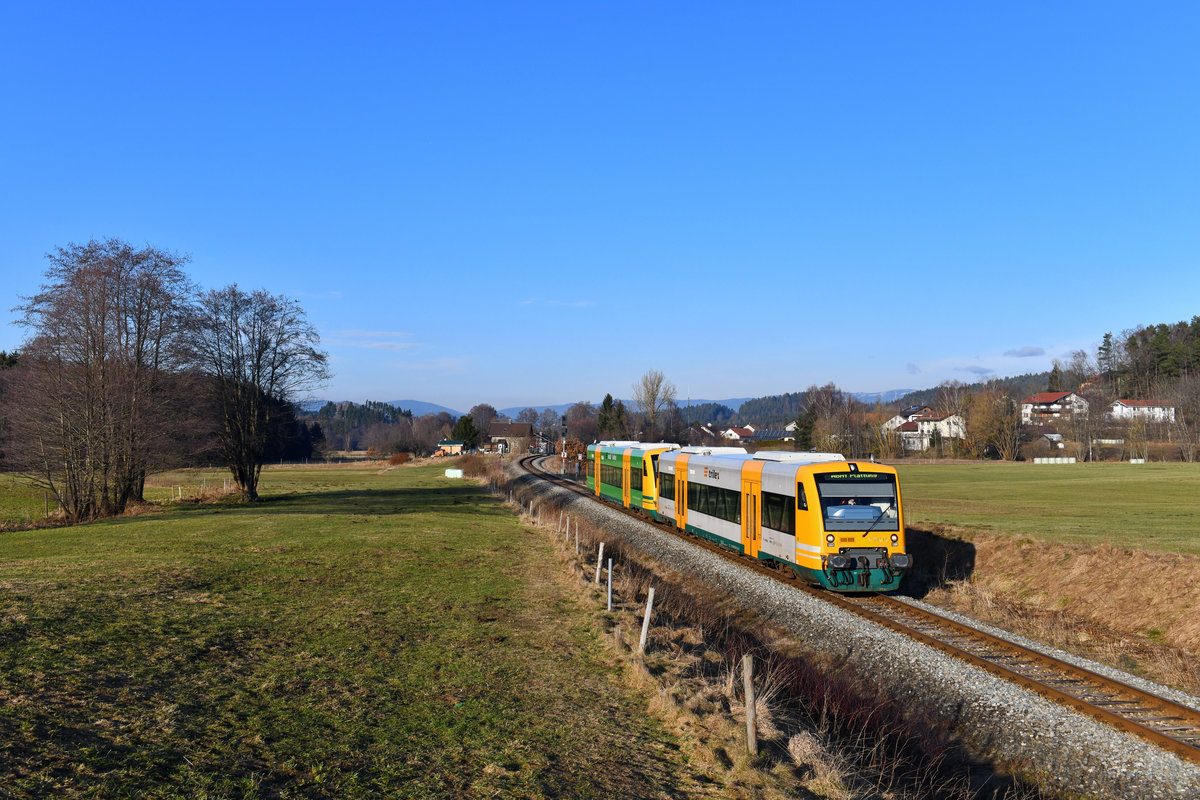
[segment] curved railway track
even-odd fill
[[[795,574],[744,558],[735,551],[695,536],[685,535],[689,541],[765,575],[788,584],[868,620],[912,638],[1101,721],[1142,738],[1193,763],[1200,763],[1200,711],[1031,649],[885,595],[836,595],[797,580]],[[520,462],[525,471],[594,500],[594,496],[576,481],[541,470],[538,457],[528,457]],[[603,506],[645,522],[648,517],[605,502]],[[664,525],[663,530],[679,531]]]

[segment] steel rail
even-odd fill
[[[837,595],[798,580],[794,572],[772,568],[705,539],[684,534],[688,541],[789,585],[865,619],[916,640],[1091,717],[1139,737],[1192,762],[1200,764],[1200,711],[1011,641],[885,595]],[[529,457],[519,462],[525,471],[595,500],[595,495],[577,481],[545,471],[536,463],[539,457]],[[606,502],[604,506],[645,522],[647,516]],[[661,528],[679,534],[679,530],[663,524]]]

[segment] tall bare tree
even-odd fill
[[[590,442],[595,441],[597,433],[597,416],[596,409],[589,403],[580,401],[573,404],[566,413],[567,423],[567,436],[578,439],[583,442]]]
[[[984,457],[992,455],[1004,460],[1017,460],[1022,442],[1020,407],[1012,395],[1011,389],[999,381],[989,381],[971,400],[967,428],[969,444],[977,456]]]
[[[23,315],[20,321],[30,332],[7,400],[22,410],[13,419],[13,466],[33,476],[36,483],[54,495],[71,521],[120,513],[130,501],[141,498],[147,472],[164,464],[171,452],[173,404],[179,398],[169,390],[182,363],[188,282],[182,268],[188,258],[150,247],[138,249],[116,238],[69,245],[48,255],[47,282],[18,308]]]
[[[482,441],[487,442],[491,434],[491,429],[492,423],[498,419],[498,412],[492,405],[485,403],[481,403],[472,407],[468,413],[471,418],[473,423],[478,431]]]
[[[646,439],[654,442],[656,427],[660,414],[668,405],[676,400],[676,387],[666,379],[661,371],[652,369],[646,372],[633,386],[633,399],[639,410],[646,418],[648,429]]]
[[[317,387],[328,380],[327,355],[319,349],[319,336],[296,301],[283,296],[273,296],[264,291],[244,292],[236,284],[204,294],[198,303],[193,346],[197,366],[208,378],[212,398],[221,421],[219,437],[221,452],[244,499],[257,500],[257,488],[265,454],[280,422],[286,417],[281,410],[299,393]]]

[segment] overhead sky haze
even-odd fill
[[[110,236],[191,255],[189,271],[205,289],[236,283],[298,298],[321,334],[335,377],[317,395],[331,399],[418,399],[464,410],[481,401],[504,407],[626,396],[646,369],[658,369],[691,397],[728,398],[791,392],[832,381],[848,391],[884,391],[1040,371],[1111,332],[1199,315],[1200,84],[1200,8],[1188,3],[1010,3],[988,7],[949,3],[397,3],[342,4],[22,4],[6,9],[0,29],[0,262],[5,290],[0,349],[17,350],[25,334],[10,310],[37,289],[53,247]]]

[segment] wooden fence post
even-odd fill
[[[602,563],[605,543],[601,542],[599,546],[598,556],[596,565],[594,583],[599,584]]]
[[[742,665],[746,715],[747,745],[749,755],[756,756],[758,752],[756,717],[756,703],[753,684],[753,656],[748,653],[743,656]]]

